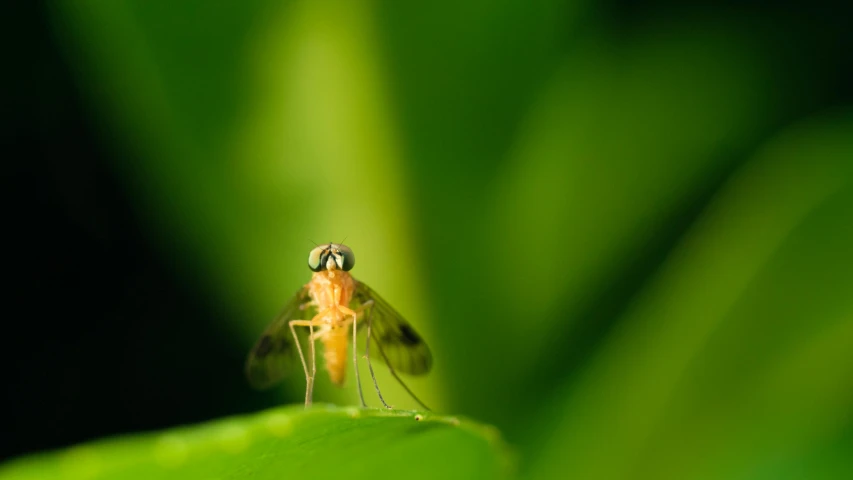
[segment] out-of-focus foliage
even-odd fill
[[[849,411],[853,395],[853,273],[848,267],[853,260],[853,225],[846,221],[853,209],[853,143],[850,138],[853,117],[797,130],[772,143],[727,183],[624,314],[623,322],[603,343],[585,371],[562,392],[563,400],[549,407],[549,426],[558,417],[561,424],[537,467],[580,478],[795,478],[802,472],[794,465],[826,450],[849,444]],[[850,467],[849,458],[841,465],[828,465],[830,479]]]
[[[240,321],[217,327],[248,346],[282,303],[310,276],[304,262],[311,243],[346,240],[359,258],[353,274],[379,292],[425,334],[436,356],[435,372],[411,385],[439,410],[463,413],[498,425],[521,452],[522,471],[533,478],[797,478],[838,478],[853,467],[850,454],[853,353],[853,300],[849,265],[853,259],[853,114],[847,105],[821,112],[818,91],[833,82],[807,70],[814,58],[779,55],[790,25],[731,11],[649,15],[620,30],[607,22],[607,11],[582,2],[352,2],[346,1],[240,2],[92,1],[58,2],[53,17],[100,119],[115,142],[119,170],[168,255],[180,256],[211,291],[228,299]],[[335,391],[321,381],[317,397],[355,404],[354,389]],[[379,378],[400,407],[414,406],[383,372]],[[289,397],[298,401],[302,382],[296,380]]]

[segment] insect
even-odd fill
[[[283,379],[293,368],[295,361],[294,348],[300,357],[306,379],[305,405],[310,407],[316,375],[316,340],[322,342],[326,369],[334,385],[343,386],[350,338],[353,346],[352,359],[355,366],[355,376],[362,407],[366,406],[359,377],[357,345],[358,331],[366,329],[365,355],[376,392],[382,404],[387,408],[391,408],[382,396],[375,377],[370,356],[371,343],[375,346],[394,377],[421,406],[429,410],[411,391],[399,377],[397,371],[413,375],[426,374],[432,367],[431,351],[421,337],[393,308],[364,283],[354,279],[349,272],[355,265],[355,256],[350,248],[342,244],[331,243],[313,248],[309,253],[308,266],[314,272],[310,281],[295,293],[280,313],[265,330],[250,352],[245,365],[245,371],[250,384],[259,389],[269,388]],[[306,327],[308,331],[307,339],[309,363],[306,359],[297,329]]]

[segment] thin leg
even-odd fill
[[[362,408],[367,407],[364,397],[361,383],[360,382],[360,377],[358,364],[357,341],[357,313],[346,308],[345,313],[352,316],[352,329],[353,335],[352,342],[353,356],[354,368],[358,392]]]
[[[316,354],[314,332],[313,328],[314,324],[312,321],[309,325],[309,335],[310,341],[309,345],[311,357],[311,368],[312,368],[310,380],[306,386],[306,406],[310,405],[312,400],[313,394],[314,379],[316,378]]]
[[[381,344],[377,343],[377,347],[379,351],[386,363],[388,367],[391,374],[413,399],[423,408],[428,411],[433,411],[421,401],[403,381],[397,374],[387,357],[382,348]],[[368,322],[368,329],[370,325]],[[377,391],[378,393],[378,386]],[[375,383],[375,377],[374,380]]]
[[[312,364],[312,373],[309,372],[305,357],[301,347],[301,344],[295,330],[295,326],[308,326],[313,333],[313,322],[308,320],[291,320],[289,324],[304,370],[306,378],[306,394],[305,407],[311,406],[313,390],[313,382],[316,371],[316,362],[314,360],[314,338],[308,338],[311,346]]]
[[[365,353],[368,363],[369,371],[378,397],[385,408],[391,409],[392,407],[387,404],[384,399],[378,386],[378,383],[376,379],[369,354],[371,342],[371,332],[373,307],[373,301],[370,300],[364,304],[365,307],[370,306],[370,313],[368,314],[367,325],[367,336]]]
[[[385,362],[388,367],[391,374],[413,399],[422,407],[428,411],[432,411],[429,407],[424,404],[410,389],[397,374],[383,350],[381,344],[377,343],[377,347]],[[369,353],[371,334],[372,316],[373,308],[370,308],[371,312],[368,317],[367,330],[367,339],[366,352],[365,352],[368,362],[369,368],[374,385],[381,402],[387,408],[391,409],[392,407],[387,404],[381,394],[373,371]],[[372,299],[364,304],[372,306],[373,304]]]

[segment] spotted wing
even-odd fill
[[[305,307],[310,300],[307,287],[303,287],[288,302],[273,322],[269,324],[250,352],[245,365],[245,373],[251,386],[258,389],[265,389],[271,387],[287,376],[298,361],[295,341],[290,330],[288,322],[293,319],[310,318],[311,313]]]
[[[370,322],[371,352],[371,358],[383,359],[398,372],[414,375],[426,374],[432,368],[432,355],[427,345],[421,337],[402,316],[374,291],[362,282],[357,282],[353,298],[357,308],[365,305],[365,310],[363,316],[359,316],[359,330],[366,329]]]

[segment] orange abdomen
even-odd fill
[[[329,332],[323,339],[325,363],[328,372],[333,383],[338,386],[342,386],[344,382],[345,378],[347,362],[348,336],[345,329],[341,328]]]

